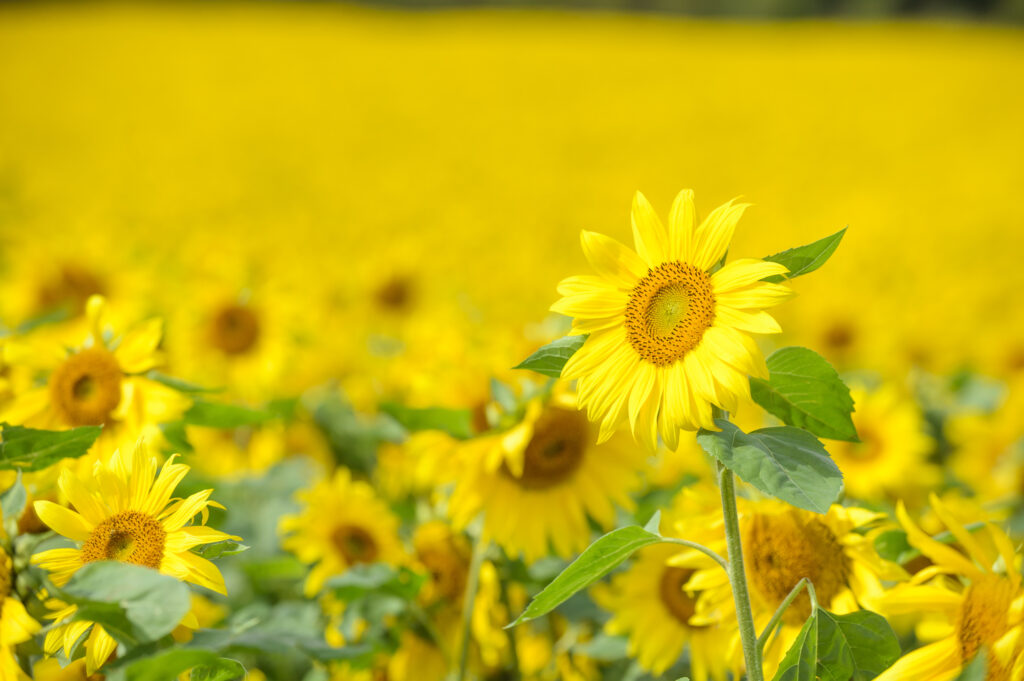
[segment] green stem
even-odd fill
[[[724,570],[729,573],[729,566],[726,560],[716,552],[709,548],[698,543],[682,539],[671,537],[662,537],[662,542],[675,544],[687,547],[703,553],[712,559]]]
[[[748,680],[753,681],[764,681],[761,657],[758,646],[744,564],[735,489],[735,481],[732,471],[719,463],[719,480],[724,520],[729,568],[728,572],[733,594],[741,642],[743,650]]]
[[[459,658],[458,681],[464,681],[468,672],[468,666],[470,643],[472,636],[472,624],[473,608],[478,590],[480,571],[489,543],[478,539],[474,547],[463,602],[463,613],[461,647]]]
[[[799,594],[802,589],[806,586],[810,586],[810,581],[806,578],[802,578],[793,588],[781,603],[775,612],[762,633],[758,638],[757,645],[759,652],[763,655],[764,648],[784,613]]]

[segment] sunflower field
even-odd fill
[[[0,4],[0,681],[655,681],[1024,681],[1024,266],[1024,34],[1018,26],[962,20],[756,21],[534,7],[414,9],[310,3]]]

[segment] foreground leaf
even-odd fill
[[[188,587],[181,581],[152,569],[115,561],[101,561],[87,564],[77,571],[57,594],[62,600],[79,606],[74,619],[99,623],[118,641],[128,646],[157,640],[170,633],[190,610],[191,604]]]
[[[211,651],[191,648],[176,648],[161,652],[149,657],[128,664],[111,672],[107,677],[111,681],[167,681],[191,670],[190,681],[234,681],[245,676],[247,670],[238,662],[231,659],[223,658]]]
[[[564,366],[571,356],[581,348],[587,339],[587,335],[576,335],[561,338],[540,348],[513,369],[525,369],[534,371],[543,375],[559,379]]]
[[[857,434],[851,416],[855,407],[848,388],[831,365],[822,357],[813,351],[803,347],[788,347],[773,353],[767,360],[770,377],[768,381],[758,378],[750,378],[751,395],[756,403],[788,425],[805,429],[820,437],[838,440],[857,441]]]
[[[885,618],[871,611],[862,610],[843,615],[837,615],[819,608],[818,613],[818,636],[819,674],[822,679],[850,681],[870,681],[893,664],[900,657],[901,649],[895,633]]]
[[[391,417],[407,430],[411,432],[427,430],[435,430],[442,431],[460,439],[467,439],[473,436],[472,415],[469,409],[455,409],[435,407],[425,408],[412,408],[396,403],[384,403],[380,405],[380,410]]]
[[[787,250],[764,258],[765,261],[775,262],[786,266],[789,270],[788,274],[766,277],[763,281],[779,282],[812,272],[819,268],[828,260],[838,247],[847,229],[843,229],[829,236],[809,244]]]
[[[588,547],[585,551],[532,600],[522,614],[506,628],[543,616],[578,592],[601,578],[628,558],[632,553],[641,548],[661,541],[661,536],[637,525],[617,529],[601,537]]]
[[[721,432],[699,431],[697,439],[702,448],[738,475],[741,479],[767,494],[778,498],[800,508],[824,514],[837,499],[842,485],[842,474],[828,455],[820,441],[807,431],[788,426],[760,429],[747,434],[727,420],[717,418],[716,422]]]
[[[818,619],[817,612],[813,612],[807,620],[780,664],[772,681],[813,681],[817,678],[818,662]]]
[[[0,469],[10,470],[35,471],[45,468],[65,458],[77,458],[87,453],[101,432],[101,426],[85,426],[62,431],[40,430],[2,423],[0,427],[2,431],[2,443],[0,443]]]

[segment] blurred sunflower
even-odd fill
[[[956,477],[968,484],[971,489],[983,498],[991,500],[1024,494],[1024,381],[1012,384],[1005,400],[994,412],[986,413],[974,410],[952,416],[946,424],[946,434],[953,449],[950,465]]]
[[[731,670],[737,679],[740,671],[730,660],[736,658],[730,654],[734,629],[723,623],[698,621],[694,619],[700,594],[686,586],[695,573],[695,568],[670,565],[669,560],[680,552],[677,545],[660,544],[640,549],[627,570],[616,574],[609,584],[595,587],[592,592],[598,604],[613,615],[604,627],[608,634],[629,636],[628,652],[646,671],[659,676],[680,659],[684,649],[689,648],[691,677],[696,681],[724,681]],[[676,523],[687,513],[707,512],[717,504],[717,492],[713,486],[704,484],[681,492],[661,519],[661,531],[667,536],[676,536]]]
[[[844,475],[844,484],[849,495],[863,501],[878,502],[896,498],[913,499],[920,497],[924,489],[932,488],[941,481],[941,471],[927,460],[936,443],[925,432],[926,424],[920,409],[913,400],[902,395],[895,385],[885,384],[871,391],[861,387],[855,387],[850,390],[857,409],[852,416],[860,442],[828,441],[827,446],[829,452]]]
[[[53,585],[62,586],[83,566],[93,561],[114,560],[152,568],[181,580],[226,594],[223,576],[214,564],[191,551],[196,546],[237,538],[206,526],[190,524],[198,513],[205,519],[209,507],[219,505],[209,499],[212,489],[202,490],[184,499],[172,500],[173,491],[189,471],[189,467],[170,460],[157,472],[157,462],[140,443],[129,456],[116,450],[107,463],[96,461],[90,477],[77,477],[68,470],[62,472],[58,485],[74,510],[46,501],[36,501],[34,507],[39,518],[51,529],[77,543],[78,547],[47,550],[32,556],[32,562],[48,571]],[[51,600],[46,605],[51,609],[60,608],[50,614],[56,625],[47,632],[44,647],[48,654],[55,654],[62,646],[68,656],[76,642],[91,629],[86,645],[87,672],[92,673],[106,661],[117,646],[115,640],[100,626],[87,621],[71,621],[78,607]]]
[[[833,505],[824,516],[798,509],[773,499],[753,501],[741,499],[739,504],[742,545],[755,622],[758,630],[762,630],[781,603],[801,579],[807,578],[814,584],[821,606],[841,615],[866,607],[871,608],[883,591],[882,579],[902,579],[906,576],[902,569],[881,559],[876,553],[873,542],[862,533],[885,516],[863,509]],[[704,592],[697,603],[697,614],[693,621],[705,623],[733,621],[733,597],[727,576],[721,568],[701,553],[687,549],[670,561],[672,565],[695,570],[684,588]],[[808,593],[804,590],[788,608],[776,633],[766,646],[764,659],[766,675],[771,675],[797,636],[811,609]],[[710,513],[681,520],[676,527],[679,535],[709,546],[723,556],[726,552],[721,514]]]
[[[725,256],[737,224],[747,204],[728,203],[712,211],[700,226],[696,226],[692,191],[682,190],[674,201],[666,231],[647,199],[637,192],[631,214],[636,253],[607,236],[583,230],[582,249],[598,276],[575,276],[562,280],[557,289],[562,298],[550,308],[573,318],[572,334],[590,334],[585,344],[566,363],[561,377],[578,380],[579,404],[593,420],[601,422],[600,440],[607,440],[626,414],[634,436],[653,452],[659,432],[670,449],[677,449],[680,430],[713,429],[712,404],[734,411],[739,399],[750,397],[748,375],[768,377],[763,357],[751,335],[779,333],[782,329],[764,309],[780,303],[792,294],[788,288],[761,280],[789,271],[780,264],[751,259],[734,261],[715,270]]]
[[[623,435],[596,446],[597,431],[576,408],[573,395],[558,391],[550,397],[538,396],[529,401],[519,422],[506,430],[482,436],[463,445],[458,455],[461,466],[448,508],[456,528],[464,528],[483,511],[483,541],[493,540],[511,556],[521,555],[529,563],[549,554],[549,547],[557,555],[568,558],[587,547],[591,533],[587,519],[589,515],[601,528],[610,529],[615,521],[615,506],[632,510],[631,492],[639,485],[639,475],[646,457]]]
[[[14,656],[14,646],[29,640],[40,630],[40,625],[29,615],[21,601],[12,594],[14,583],[13,563],[10,555],[4,546],[0,546],[0,679],[15,681],[28,680]],[[8,538],[3,529],[2,517],[0,517],[0,537],[5,543]]]
[[[307,597],[319,593],[328,577],[341,573],[353,565],[380,562],[396,565],[402,563],[406,558],[398,536],[398,520],[369,484],[359,480],[353,480],[349,469],[339,468],[332,477],[318,482],[311,488],[298,492],[297,497],[304,508],[296,515],[284,516],[280,522],[280,530],[284,536],[282,546],[296,555],[302,562],[313,565],[304,585]]]
[[[877,681],[946,681],[957,677],[966,663],[983,649],[987,654],[987,680],[1019,679],[1024,672],[1024,593],[1021,587],[1020,558],[1007,534],[992,523],[986,523],[976,533],[957,521],[936,495],[930,495],[932,511],[942,519],[948,532],[955,538],[955,545],[942,543],[922,531],[909,516],[904,506],[899,503],[896,513],[910,543],[931,561],[931,565],[917,573],[911,581],[896,586],[881,598],[882,612],[895,615],[906,613],[931,616],[929,631],[937,640],[907,654],[879,676]]]

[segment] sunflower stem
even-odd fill
[[[752,681],[764,681],[762,662],[753,617],[744,564],[735,489],[735,479],[731,470],[718,462],[718,478],[721,496],[727,547],[728,574],[733,594],[738,625],[748,679]],[[713,415],[717,418],[727,418],[727,414],[715,407]]]
[[[478,591],[480,572],[484,557],[489,547],[489,542],[478,537],[474,546],[463,602],[463,614],[458,673],[457,677],[458,681],[463,681],[467,678],[470,645],[472,634],[472,624],[473,608]]]
[[[810,581],[806,578],[801,578],[781,603],[761,634],[758,638],[757,645],[759,653],[763,656],[763,651],[765,646],[783,615],[805,586],[810,587]]]

